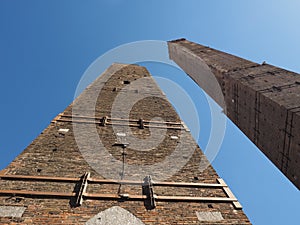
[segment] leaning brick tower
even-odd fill
[[[136,65],[113,64],[89,86],[84,91],[78,98],[53,120],[47,128],[0,174],[0,224],[135,224],[139,225],[164,224],[250,224],[240,204],[224,181],[216,173],[192,137],[189,130],[182,121],[146,69]]]
[[[223,52],[183,39],[168,42],[170,57],[209,95],[223,108],[226,114],[240,129],[274,164],[299,190],[300,188],[300,92],[300,75],[296,73],[265,63],[260,64]]]

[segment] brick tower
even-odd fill
[[[241,130],[286,176],[293,183],[300,189],[300,88],[300,75],[265,63],[259,64],[204,46],[182,39],[169,42],[169,55],[194,81],[222,107],[227,115]]]
[[[207,161],[185,125],[144,67],[133,65],[114,64],[90,85],[76,100],[54,119],[51,123],[5,170],[1,171],[0,190],[0,224],[7,224],[138,224],[250,224],[239,203],[223,180],[216,173]]]

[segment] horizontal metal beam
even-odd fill
[[[29,196],[37,196],[60,197],[72,197],[76,196],[76,193],[72,193],[58,192],[44,192],[38,191],[20,190],[0,190],[0,195],[12,195]]]
[[[154,196],[155,200],[160,201],[158,200],[165,201],[194,201],[199,202],[197,201],[204,202],[232,202],[237,200],[236,198],[218,197],[201,197],[183,196]]]
[[[193,183],[175,182],[157,182],[153,181],[153,186],[167,186],[182,187],[186,187],[203,188],[221,188],[227,186],[226,184],[221,184],[203,183]]]
[[[2,179],[9,180],[22,180],[37,181],[41,181],[58,182],[66,182],[75,183],[80,181],[80,178],[74,178],[64,177],[60,177],[42,176],[35,176],[17,175],[0,175],[1,180]]]
[[[56,122],[64,122],[79,123],[96,124],[101,124],[101,121],[97,122],[99,121],[80,120],[64,119],[57,119]],[[186,129],[183,127],[161,126],[155,125],[151,125],[145,124],[144,127],[150,128],[167,129],[184,130]],[[110,121],[112,122],[107,122],[104,124],[108,125],[125,126],[136,127],[140,127],[140,125],[138,124],[134,124],[130,123],[130,124],[114,122]]]
[[[86,193],[84,196],[84,197],[90,199],[88,198],[97,199],[105,199],[118,200],[122,199],[133,200],[143,200],[147,199],[147,196],[145,195],[133,195],[125,194],[121,195],[113,194],[104,194],[90,193]]]
[[[186,202],[184,201],[206,202],[233,202],[238,200],[236,198],[216,197],[203,197],[181,196],[160,196],[154,195],[155,200],[160,201],[181,201]],[[48,192],[17,190],[0,190],[0,194],[3,195],[12,195],[31,196],[35,196],[56,197],[75,197],[76,193],[54,192]],[[122,199],[131,200],[146,200],[148,196],[144,195],[135,195],[125,194],[121,195],[113,194],[105,194],[89,193],[85,193],[82,198],[89,199],[105,199],[118,200]]]
[[[85,116],[73,115],[62,114],[58,115],[61,117],[74,118],[91,119],[98,120],[100,120],[104,117],[97,117]],[[144,122],[149,123],[149,122],[153,123],[162,124],[181,125],[182,124],[181,122],[177,122],[163,121],[165,122],[159,121],[152,121],[144,120]],[[121,121],[135,122],[139,122],[139,120],[137,119],[131,119],[117,118],[113,118],[107,117],[108,120]]]
[[[62,177],[40,176],[36,176],[16,175],[0,175],[1,180],[2,179],[9,180],[20,180],[39,181],[60,182],[68,182],[73,183],[78,182],[82,179],[80,178]],[[163,186],[184,187],[205,188],[219,188],[226,187],[228,186],[224,183],[198,183],[176,182],[157,182],[153,181],[153,186]],[[93,178],[89,178],[86,180],[90,183],[109,184],[115,184],[136,185],[143,185],[144,182],[140,181],[125,180],[103,179]]]

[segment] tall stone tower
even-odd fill
[[[204,46],[189,41],[184,39],[174,40],[169,42],[169,55],[192,79],[222,107],[227,115],[248,137],[286,176],[293,183],[300,189],[300,96],[300,75],[265,63],[259,64]]]
[[[69,106],[53,120],[50,125],[0,174],[0,224],[107,224],[112,225],[141,224],[251,224],[243,212],[242,207],[229,188],[209,164],[185,125],[144,67],[133,65],[114,64],[99,77]]]

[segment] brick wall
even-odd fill
[[[181,39],[169,42],[169,49],[170,57],[200,86],[225,109],[227,115],[241,130],[299,189],[300,187],[300,171],[299,167],[300,155],[300,88],[300,75],[296,73],[264,63],[258,64],[214,49]],[[214,84],[213,88],[209,88]]]
[[[114,179],[122,179],[141,181],[146,175],[151,175],[154,181],[184,182],[197,183],[201,182],[210,183],[217,183],[218,176],[213,168],[209,166],[204,170],[199,170],[200,164],[206,162],[205,157],[193,139],[189,131],[180,125],[181,121],[174,109],[160,90],[145,68],[135,65],[128,65],[114,64],[98,78],[64,111],[59,119],[51,123],[5,170],[5,175],[18,175],[45,176],[78,178],[82,176],[84,172],[91,172],[91,178]],[[143,201],[103,199],[85,199],[79,208],[72,205],[73,197],[55,197],[0,194],[0,206],[18,206],[27,207],[21,218],[0,217],[0,224],[83,224],[99,213],[114,206],[119,206],[131,213],[145,224],[250,224],[242,210],[236,210],[231,202],[157,201],[155,209],[147,210]],[[75,190],[76,182],[64,182],[0,179],[0,190],[18,190],[71,193]],[[180,196],[227,197],[221,189],[180,188],[179,187],[153,187],[156,195]],[[142,187],[129,185],[89,183],[87,193],[142,195]],[[141,129],[136,126],[129,127],[118,125],[99,126],[100,118],[105,116],[120,119],[115,123],[122,123],[130,118],[132,125],[139,124],[134,121],[141,118],[146,121],[153,119],[179,124],[170,124],[174,129],[159,128],[154,126],[166,126],[166,122],[150,123],[154,127]],[[118,105],[113,105],[121,94],[132,100],[142,95],[142,99],[133,104],[128,114],[128,118],[122,112],[130,102],[121,99]],[[200,221],[196,212],[221,212],[222,220],[210,219]],[[148,144],[144,147],[152,147],[146,151],[137,150],[133,143],[136,139]],[[120,129],[119,132],[132,133],[131,137],[126,136],[127,140],[121,140],[115,129]],[[131,142],[126,149],[114,143]],[[72,114],[76,116],[71,123],[68,116]],[[161,140],[157,144],[155,133]],[[92,117],[98,119],[80,118],[83,116]],[[59,129],[69,129],[68,133]]]

